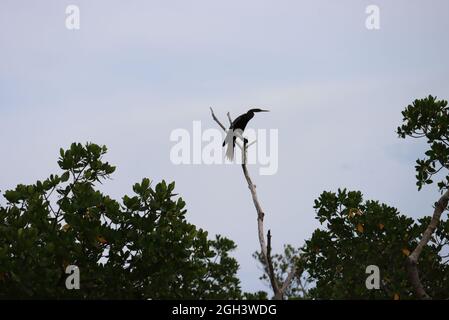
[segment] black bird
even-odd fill
[[[270,110],[264,110],[256,108],[257,109],[251,109],[247,112],[237,117],[232,123],[229,129],[226,137],[223,143],[223,148],[227,143],[228,145],[226,153],[226,157],[231,161],[234,157],[234,150],[236,137],[239,136],[241,137],[248,123],[254,116],[254,112],[267,112]],[[245,138],[245,143],[247,142]]]

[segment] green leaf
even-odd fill
[[[67,171],[63,173],[60,179],[63,183],[69,180],[70,176],[70,172],[68,171]]]

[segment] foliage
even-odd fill
[[[174,194],[175,183],[160,182],[153,188],[149,179],[144,179],[133,186],[134,195],[125,195],[121,204],[96,189],[96,184],[108,178],[116,169],[102,159],[108,149],[94,144],[74,144],[67,150],[60,150],[59,166],[64,171],[60,176],[52,175],[47,179],[31,185],[19,185],[3,194],[7,201],[6,206],[0,208],[0,298],[109,298],[137,299],[206,298],[240,298],[241,294],[236,274],[239,264],[228,254],[237,246],[230,240],[217,235],[214,240],[210,240],[206,231],[197,228],[186,221],[185,202]],[[67,265],[79,266],[81,290],[67,290],[65,284]]]
[[[217,235],[214,240],[209,240],[207,232],[186,222],[185,202],[174,194],[174,183],[159,182],[154,188],[148,178],[133,186],[134,195],[125,195],[120,203],[101,193],[94,185],[111,176],[115,168],[103,160],[107,148],[92,144],[72,144],[69,150],[61,150],[58,163],[63,172],[31,185],[19,185],[13,190],[5,191],[6,206],[0,206],[0,298],[124,298],[128,299],[201,298],[209,299],[220,298],[267,299],[267,292],[242,293],[236,275],[238,264],[228,253],[237,247],[231,240]],[[361,191],[340,190],[336,193],[324,191],[315,202],[316,217],[322,225],[300,250],[286,244],[283,254],[272,255],[276,279],[282,284],[292,266],[296,266],[296,273],[285,295],[290,299],[314,298],[319,299],[414,299],[414,293],[408,280],[405,261],[417,244],[430,221],[430,216],[415,220],[399,213],[397,209],[377,201],[364,201]],[[449,177],[444,169],[449,169],[449,109],[446,101],[430,96],[416,100],[403,111],[403,123],[397,130],[399,137],[426,138],[428,145],[425,157],[416,161],[416,175],[418,190],[437,179],[440,192],[449,189]],[[420,277],[426,292],[434,298],[447,299],[449,290],[449,220],[440,222],[428,245],[424,248],[419,261]],[[78,266],[81,272],[81,290],[67,290],[65,286],[65,267],[71,264]],[[365,269],[370,265],[377,265],[380,271],[380,290],[367,290],[365,281],[369,275]],[[262,281],[268,283],[267,270],[258,252],[253,255],[263,266]]]
[[[412,250],[429,222],[429,218],[420,219],[417,224],[412,218],[402,215],[394,208],[375,201],[363,201],[362,193],[354,191],[338,190],[338,193],[323,192],[315,202],[314,207],[317,211],[317,218],[325,229],[317,229],[303,247],[303,256],[306,270],[317,285],[308,292],[313,298],[326,299],[391,299],[395,298],[408,299],[413,298],[412,288],[408,281],[405,260]],[[449,285],[449,267],[439,253],[449,240],[449,221],[439,226],[437,234],[430,245],[424,249],[420,263],[420,269],[424,271],[421,278],[423,284],[435,298],[447,298]],[[369,264],[379,266],[381,281],[381,290],[367,290],[365,283],[367,277],[366,268]]]
[[[424,185],[433,183],[432,177],[439,173],[443,169],[449,169],[449,109],[447,101],[443,100],[438,100],[434,97],[429,95],[427,98],[415,100],[412,105],[407,106],[402,113],[403,117],[403,124],[396,130],[401,138],[411,137],[414,138],[426,138],[429,148],[425,153],[426,158],[417,160],[416,170],[417,172],[416,176],[418,189],[421,189]],[[438,182],[438,186],[441,191],[449,188],[449,176],[446,175],[444,179]]]
[[[308,299],[308,286],[310,285],[308,276],[303,273],[304,268],[303,263],[299,258],[300,254],[300,249],[295,248],[291,245],[288,244],[284,246],[284,250],[283,254],[276,253],[272,255],[271,259],[272,259],[273,268],[277,282],[281,285],[285,280],[293,267],[297,266],[292,282],[285,292],[285,296],[289,299]],[[268,276],[268,271],[266,265],[260,252],[255,252],[252,257],[257,260],[263,268],[263,272],[259,279],[265,283],[269,287],[271,287],[270,280]]]
[[[310,276],[315,285],[309,292],[309,297],[321,299],[413,299],[414,294],[409,282],[405,265],[406,257],[413,251],[430,221],[430,217],[421,218],[416,221],[399,213],[396,209],[376,201],[364,201],[361,192],[351,191],[344,189],[337,193],[323,192],[315,202],[317,218],[324,227],[316,230],[300,252],[302,259],[298,260],[298,268],[305,268],[305,272]],[[444,176],[437,184],[442,193],[449,188],[449,177],[444,169],[449,169],[449,109],[446,101],[437,99],[431,95],[426,98],[416,100],[403,111],[403,124],[396,130],[400,137],[425,138],[429,146],[424,158],[416,161],[416,175],[418,191],[425,185],[433,183],[433,178]],[[420,278],[426,291],[434,298],[448,298],[449,286],[448,252],[449,238],[449,222],[447,219],[439,224],[427,247],[423,251],[419,260]],[[365,272],[368,265],[377,265],[381,272],[381,290],[367,290],[365,281],[368,276]],[[291,253],[287,252],[283,256],[287,256]]]

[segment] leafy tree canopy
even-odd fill
[[[275,256],[275,261],[285,261],[276,266],[278,274],[284,272],[286,264],[297,263],[297,270],[305,271],[303,278],[314,285],[312,289],[301,295],[319,299],[412,299],[416,298],[409,281],[406,266],[406,259],[416,246],[432,217],[426,217],[416,220],[401,214],[393,207],[374,201],[364,201],[360,191],[348,191],[344,189],[337,192],[323,192],[315,202],[317,218],[323,227],[315,230],[312,236],[299,251],[296,261],[291,259],[292,249],[287,246],[284,254]],[[435,177],[439,178],[438,187],[442,193],[449,188],[449,176],[446,170],[449,169],[449,109],[446,101],[430,96],[416,100],[403,111],[403,124],[396,129],[400,138],[425,138],[428,145],[424,158],[416,160],[416,175],[418,191],[425,185],[433,183]],[[449,221],[442,219],[419,259],[420,278],[426,292],[434,298],[447,299],[449,290]],[[370,265],[379,266],[381,281],[380,290],[367,290],[365,282],[368,276],[365,269]],[[301,282],[294,282],[289,292],[291,297],[297,298],[297,291],[302,289]]]
[[[239,264],[228,254],[237,246],[230,240],[220,236],[210,240],[206,231],[199,229],[186,221],[185,202],[174,194],[175,184],[163,181],[153,186],[148,178],[133,186],[133,195],[127,195],[119,202],[100,192],[95,186],[113,174],[115,167],[102,159],[108,149],[94,144],[83,145],[74,143],[68,150],[61,149],[58,164],[63,171],[61,175],[51,175],[48,179],[29,185],[19,185],[3,194],[7,201],[6,206],[0,206],[0,298],[135,298],[139,299],[204,298],[238,298],[242,296],[236,274]],[[80,290],[68,290],[65,285],[67,276],[65,272],[67,265],[76,265],[80,271]]]
[[[402,215],[394,208],[376,201],[364,201],[361,193],[356,191],[338,190],[338,193],[324,192],[315,202],[317,218],[325,228],[315,230],[310,240],[306,241],[303,251],[304,266],[316,286],[310,290],[309,295],[314,298],[325,299],[413,299],[413,291],[408,281],[405,260],[416,245],[422,233],[430,221],[430,217],[419,219],[417,223],[411,218]],[[444,246],[449,243],[449,221],[440,224],[432,243],[421,253],[420,268],[423,272],[421,279],[424,285],[435,298],[448,298],[449,270],[447,263],[440,254]],[[370,265],[378,266],[380,271],[380,290],[368,290],[365,281],[368,276],[365,269]]]
[[[401,138],[411,137],[414,138],[426,138],[429,148],[425,153],[425,158],[416,160],[416,176],[418,189],[421,189],[424,185],[433,183],[432,177],[436,175],[443,169],[449,169],[449,109],[447,101],[443,100],[437,100],[436,97],[428,96],[427,98],[415,100],[411,105],[408,105],[402,113],[403,117],[403,124],[396,130]],[[438,182],[438,186],[441,191],[445,190],[449,188],[449,175],[446,174],[442,180]]]

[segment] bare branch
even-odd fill
[[[258,226],[259,236],[259,240],[264,261],[267,262],[267,252],[264,235],[263,227],[264,213],[262,208],[259,202],[256,191],[256,187],[253,183],[248,171],[246,164],[247,153],[246,144],[244,144],[243,156],[242,169],[249,188],[251,193],[254,205],[256,209],[257,214]]]
[[[247,148],[248,146],[247,141],[243,137],[239,136],[243,140],[242,159],[242,167],[243,173],[251,193],[252,198],[257,214],[258,234],[262,257],[262,260],[266,267],[274,295],[274,299],[283,299],[286,290],[292,282],[294,275],[296,271],[294,267],[280,288],[274,273],[273,265],[271,259],[271,232],[269,231],[267,236],[268,246],[265,242],[264,231],[264,212],[259,202],[256,190],[256,185],[253,183],[248,171],[246,163],[247,157]],[[214,121],[216,121],[225,132],[227,130],[216,117],[212,109],[210,107]],[[228,111],[227,115],[230,122],[233,123]]]
[[[254,140],[250,143],[249,143],[247,147],[249,148],[251,146],[257,142],[257,139]]]
[[[221,123],[215,115],[213,110],[211,106],[210,109],[212,116],[213,119],[225,132],[226,130],[225,126]]]
[[[448,204],[449,200],[449,190],[447,190],[440,198],[435,204],[435,209],[431,221],[428,226],[424,232],[422,237],[420,241],[417,246],[407,259],[407,265],[409,280],[413,287],[418,298],[423,299],[432,299],[426,292],[420,280],[418,266],[418,260],[421,253],[424,248],[430,240],[438,224],[442,214],[446,208]]]
[[[269,279],[275,295],[273,299],[279,300],[283,299],[282,298],[282,294],[279,288],[278,282],[274,273],[273,262],[272,264],[271,253],[271,232],[272,231],[268,230],[267,237],[267,246],[266,251],[267,257],[266,255],[268,273]]]
[[[230,112],[227,112],[227,115],[230,125],[232,125],[232,121],[233,122],[230,115]]]
[[[282,285],[281,289],[280,289],[283,294],[284,294],[287,289],[290,285],[293,280],[295,274],[297,270],[296,271],[296,266],[293,266],[291,270],[288,274],[287,277]],[[305,290],[304,291],[305,293]]]

